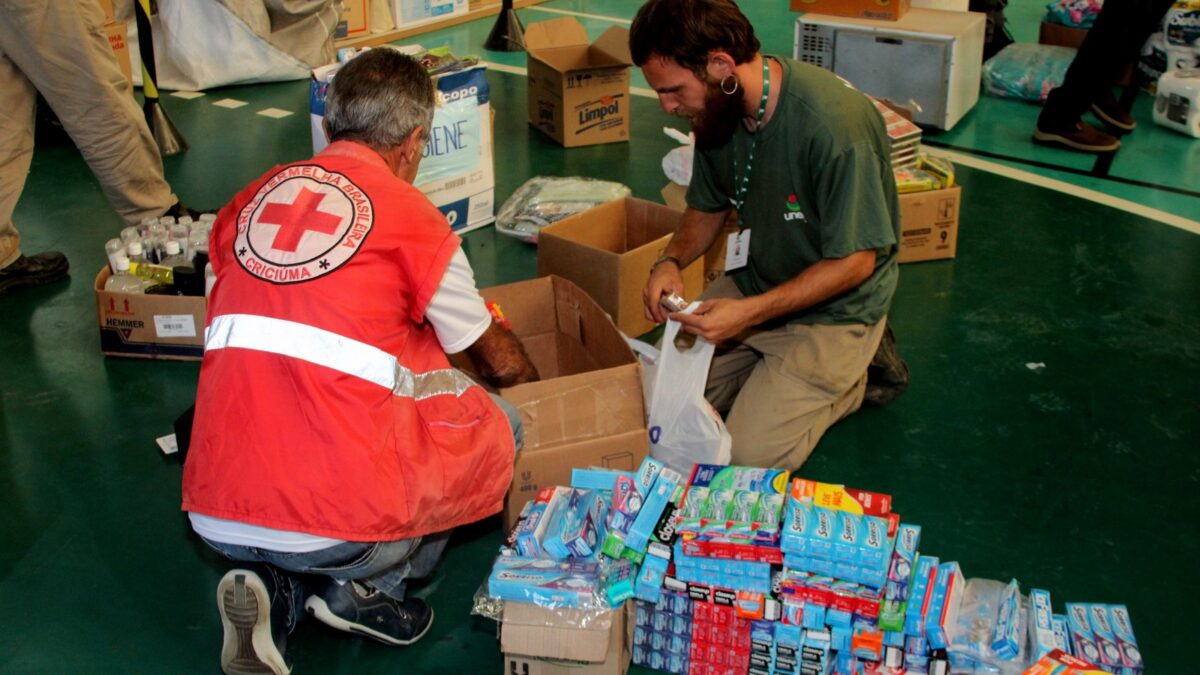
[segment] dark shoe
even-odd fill
[[[0,295],[22,288],[42,285],[50,283],[66,277],[69,269],[69,262],[62,253],[51,251],[29,256],[21,256],[10,265],[0,270]]]
[[[288,615],[288,601],[279,588],[287,581],[264,567],[261,573],[247,569],[234,569],[225,574],[218,585],[217,598],[224,634],[221,656],[221,668],[224,673],[232,675],[268,673],[279,675],[290,673],[291,669],[285,658]]]
[[[885,332],[876,353],[867,369],[867,384],[863,403],[876,406],[887,405],[903,394],[909,384],[910,376],[908,367],[897,351],[894,335],[890,324],[885,327]]]
[[[1127,133],[1133,131],[1137,125],[1136,121],[1129,112],[1122,109],[1119,103],[1110,91],[1104,91],[1096,102],[1091,105],[1091,110],[1095,116],[1112,129],[1120,133]]]
[[[217,213],[214,211],[198,211],[184,206],[181,201],[176,201],[162,216],[167,216],[177,218],[184,216],[188,216],[194,220],[199,220],[199,217],[207,213]]]
[[[341,584],[331,581],[322,593],[310,596],[304,605],[307,611],[322,622],[336,629],[372,638],[389,645],[400,646],[412,644],[424,636],[432,624],[433,610],[422,599],[414,598],[398,601],[382,593],[352,581]]]
[[[1116,151],[1120,146],[1120,140],[1113,136],[1103,132],[1082,121],[1078,121],[1073,127],[1062,129],[1044,129],[1040,127],[1036,128],[1033,137],[1035,143],[1055,147],[1081,152],[1098,153]]]

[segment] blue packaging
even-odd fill
[[[502,556],[496,560],[488,582],[489,595],[503,599],[530,603],[545,607],[577,607],[594,605],[600,578],[600,565],[594,562],[580,561],[560,561]]]
[[[658,476],[652,488],[646,493],[646,497],[637,515],[624,540],[625,551],[623,555],[629,552],[643,553],[663,512],[672,498],[681,479],[679,474],[669,469],[660,469]]]
[[[924,618],[927,607],[927,602],[933,579],[939,564],[939,559],[934,556],[927,556],[923,555],[918,557],[910,588],[909,598],[906,607],[904,632],[909,636],[924,637]]]
[[[1128,609],[1123,605],[1108,605],[1110,622],[1121,657],[1126,675],[1137,675],[1144,670],[1144,664],[1133,631]]]
[[[550,490],[549,495],[544,500],[545,491],[539,492],[538,498],[534,501],[527,503],[528,515],[520,521],[512,537],[514,548],[520,556],[531,558],[547,556],[542,546],[543,537],[548,525],[559,508],[570,497],[570,488],[557,487]]]
[[[780,547],[786,553],[805,555],[808,551],[809,530],[812,525],[813,515],[813,507],[810,503],[797,500],[789,496],[785,504],[784,522]]]
[[[634,593],[637,598],[649,602],[656,602],[661,592],[663,580],[668,568],[668,561],[660,557],[651,555],[644,558],[634,586]]]
[[[1119,669],[1123,667],[1120,650],[1117,645],[1115,636],[1109,621],[1108,605],[1102,604],[1090,604],[1088,607],[1090,624],[1101,655],[1102,663],[1096,665],[1107,666],[1106,670]]]
[[[1066,653],[1073,654],[1073,649],[1071,645],[1068,621],[1066,616],[1061,614],[1053,614],[1052,620],[1054,647],[1061,650]]]
[[[633,645],[636,647],[645,647],[650,641],[650,637],[654,632],[647,627],[639,625],[635,627],[633,635]]]
[[[684,638],[690,637],[691,629],[691,620],[689,616],[674,614],[670,621],[669,629],[671,633]]]
[[[859,542],[863,526],[862,515],[844,511],[838,511],[837,534],[833,541],[833,550],[835,560],[853,565],[858,562]]]
[[[635,644],[632,649],[632,663],[645,666],[648,665],[649,651],[643,646]]]
[[[1018,583],[1014,578],[1005,588],[999,601],[998,613],[992,636],[991,648],[997,657],[1003,660],[1013,660],[1019,653],[1021,635],[1019,634],[1020,626],[1020,593]]]
[[[1102,664],[1102,659],[1099,647],[1091,627],[1088,605],[1080,603],[1066,603],[1066,609],[1069,629],[1074,655],[1085,660],[1098,665]]]
[[[623,560],[615,562],[609,570],[605,583],[606,599],[611,607],[618,607],[626,600],[634,596],[635,569],[629,561]]]
[[[581,489],[598,490],[612,492],[617,476],[626,476],[633,480],[635,475],[631,472],[605,469],[589,469],[573,468],[571,475],[570,487]]]
[[[592,558],[598,551],[598,546],[605,534],[604,517],[608,506],[598,491],[590,490],[572,489],[565,505],[556,509],[551,517],[541,540],[543,550],[551,557],[558,559],[575,558]]]
[[[958,562],[947,562],[938,566],[934,587],[931,591],[925,621],[925,636],[933,649],[945,649],[948,645],[946,627],[954,625],[964,582]]]
[[[1034,651],[1033,657],[1035,662],[1050,651],[1056,648],[1053,621],[1052,605],[1049,591],[1034,588],[1030,590],[1030,636]]]
[[[832,561],[834,557],[834,540],[837,534],[838,518],[838,512],[813,505],[812,510],[813,519],[808,542],[808,554],[814,558],[819,558]]]

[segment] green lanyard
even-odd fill
[[[735,191],[734,204],[739,216],[739,230],[746,228],[744,222],[743,207],[748,189],[755,154],[758,146],[762,124],[766,109],[769,93],[769,81],[770,75],[768,58],[764,54],[762,58],[763,66],[763,80],[762,95],[756,117],[756,125],[751,144],[750,151],[745,164],[745,170],[739,182],[736,178],[737,168],[736,158],[734,163],[736,187]]]

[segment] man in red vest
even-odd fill
[[[494,321],[476,289],[470,265],[443,215],[413,185],[432,120],[435,94],[430,78],[418,62],[391,49],[374,49],[354,59],[341,70],[329,89],[325,122],[331,144],[313,159],[273,169],[236,196],[219,214],[209,242],[216,281],[211,293],[193,433],[183,479],[183,505],[196,532],[212,547],[241,565],[219,581],[217,596],[224,632],[221,662],[224,672],[288,672],[286,636],[306,612],[328,625],[394,645],[409,645],[427,632],[434,614],[422,598],[406,597],[406,581],[431,575],[452,529],[500,511],[522,432],[517,411],[450,366],[447,354],[466,351],[485,380],[498,387],[536,380],[537,373],[514,336]]]

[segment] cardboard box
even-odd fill
[[[651,265],[662,255],[678,223],[681,212],[652,202],[630,197],[604,204],[561,220],[545,228],[539,233],[538,252],[538,276],[556,275],[569,279],[589,294],[612,317],[620,330],[628,336],[636,337],[655,328],[656,324],[645,318],[642,294]],[[703,262],[697,259],[683,271],[684,297],[689,301],[698,297],[703,288]]]
[[[809,12],[829,15],[891,21],[898,20],[911,9],[911,0],[791,0],[790,10],[795,11]]]
[[[956,186],[946,189],[911,193],[899,195],[901,218],[901,237],[899,259],[901,263],[951,258],[955,257],[962,187]]]
[[[123,22],[108,22],[103,27],[105,33],[127,83],[126,89],[127,93],[132,93],[132,73],[130,56],[127,39],[127,25]]]
[[[143,358],[181,360],[200,360],[203,355],[206,314],[206,298],[197,296],[152,295],[112,292],[104,290],[105,283],[112,273],[106,265],[95,278],[94,286],[102,352],[107,355]]]
[[[436,107],[423,159],[414,183],[446,216],[452,228],[460,234],[489,224],[495,220],[495,177],[493,151],[493,112],[490,106],[490,91],[484,64],[434,77],[440,104]],[[310,124],[314,153],[318,152],[328,144],[322,124],[328,87],[341,64],[331,64],[313,70],[310,82]]]
[[[426,24],[465,14],[470,10],[468,0],[393,0],[392,5],[393,17],[397,28],[407,28]]]
[[[551,611],[527,603],[506,603],[500,631],[501,648],[504,653],[505,673],[509,675],[624,675],[630,663],[633,631],[632,603],[627,601],[622,608],[612,612],[608,621],[592,618],[584,628],[579,628],[580,613],[561,610]]]
[[[1087,33],[1087,29],[1067,26],[1043,21],[1040,24],[1038,40],[1039,44],[1060,46],[1078,49]]]
[[[499,393],[519,409],[524,426],[524,446],[517,456],[504,516],[505,529],[511,529],[525,503],[543,487],[570,484],[571,469],[594,466],[631,471],[637,468],[648,452],[641,365],[609,317],[584,291],[565,279],[551,276],[481,290],[484,299],[498,303],[540,373],[540,381],[503,389]],[[470,372],[474,368],[461,353],[453,358],[455,366]]]
[[[729,235],[738,231],[738,216],[736,210],[730,210],[726,222],[712,247],[704,255],[704,289],[724,275],[726,242]],[[661,191],[664,203],[669,207],[682,212],[687,207],[686,198],[687,187],[670,181]]]
[[[628,46],[628,30],[618,26],[611,27],[589,46],[585,29],[574,17],[563,18],[532,24],[526,29],[528,110],[530,123],[566,147],[628,141],[629,137],[631,55]]]
[[[372,0],[341,0],[343,9],[339,17],[339,21],[335,29],[334,38],[354,37],[366,34],[369,30],[370,9],[367,4]]]

